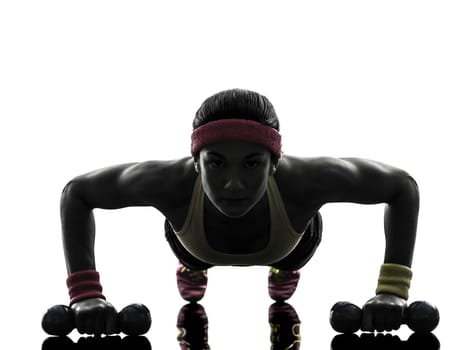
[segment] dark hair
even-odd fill
[[[217,120],[230,118],[237,119],[246,119],[255,121],[279,130],[279,121],[274,108],[270,101],[264,96],[252,91],[240,89],[230,89],[218,93],[206,99],[197,111],[193,123],[193,128],[195,129],[209,122]]]

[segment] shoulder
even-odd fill
[[[147,197],[151,203],[156,200],[166,202],[172,202],[168,205],[172,205],[176,202],[191,195],[193,186],[197,175],[195,171],[192,158],[187,157],[181,159],[161,161],[152,160],[134,164],[129,166],[122,172],[120,181],[132,191],[141,192],[141,195]]]
[[[328,157],[302,158],[286,156],[279,165],[276,179],[279,184],[279,188],[283,189],[282,194],[289,195],[291,200],[295,199],[305,201],[311,200],[315,203],[324,203],[334,201],[346,201],[373,202],[383,198],[387,198],[398,192],[403,188],[415,186],[413,180],[406,171],[380,162],[361,158],[338,158]]]
[[[182,159],[170,160],[154,160],[130,164],[122,171],[121,176],[122,180],[133,182],[137,182],[152,183],[164,181],[165,182],[172,180],[180,180],[195,174],[193,162],[192,158],[187,157]]]
[[[342,181],[346,180],[351,181],[357,181],[362,177],[371,175],[385,177],[407,177],[410,175],[405,171],[393,166],[376,161],[362,158],[345,158],[321,157],[303,158],[290,156],[286,156],[281,159],[278,167],[279,173],[279,177],[291,178],[298,180],[305,178],[317,182],[322,185],[335,180]]]
[[[93,207],[106,208],[113,208],[142,205],[153,206],[163,212],[168,209],[179,205],[190,198],[197,174],[194,169],[192,158],[189,157],[175,160],[159,161],[154,160],[142,162],[114,165],[100,169],[78,176],[68,183],[64,191],[65,195],[71,194],[81,197]]]
[[[313,172],[317,174],[321,174],[326,171],[330,171],[336,169],[341,168],[347,165],[347,162],[340,158],[326,157],[297,157],[288,155],[284,155],[280,160],[278,167],[291,173],[295,173]]]
[[[319,205],[316,201],[320,196],[321,193],[327,191],[326,188],[330,186],[331,177],[337,176],[342,173],[341,170],[344,166],[339,159],[328,157],[309,157],[309,158],[284,155],[280,160],[277,171],[274,176],[282,196],[286,202],[295,203],[299,205],[304,205],[310,202],[312,206]]]
[[[321,187],[333,178],[340,177],[349,176],[354,173],[355,169],[354,164],[344,159],[329,157],[311,157],[307,158],[303,157],[285,156],[281,158],[276,175],[276,180],[285,184],[287,183],[296,184],[301,187],[305,185]]]

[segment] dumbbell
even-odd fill
[[[424,301],[416,301],[409,305],[405,310],[403,324],[406,324],[412,331],[422,333],[429,333],[435,329],[439,322],[439,312],[436,306]],[[353,333],[359,330],[361,326],[362,314],[362,310],[357,306],[348,302],[338,302],[331,307],[330,316],[330,323],[333,329],[340,333]]]
[[[117,316],[117,325],[119,330],[128,335],[141,335],[146,333],[149,329],[151,325],[151,317],[150,312],[146,306],[142,304],[130,304],[120,311]],[[70,333],[75,327],[75,320],[73,312],[69,306],[63,305],[55,305],[46,311],[42,319],[42,327],[45,332],[50,335],[64,336]]]

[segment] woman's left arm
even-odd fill
[[[386,243],[384,263],[398,264],[411,267],[417,228],[419,205],[419,190],[416,182],[406,171],[378,162],[357,158],[320,158],[320,164],[316,166],[316,177],[318,179],[322,203],[333,202],[351,202],[363,204],[372,204],[385,203],[384,227]]]
[[[355,168],[355,182],[353,192],[359,198],[363,195],[362,199],[386,203],[384,218],[384,228],[386,241],[386,245],[384,259],[384,264],[399,264],[411,267],[412,263],[417,228],[419,207],[419,190],[416,181],[405,171],[383,164],[360,159],[345,159],[345,161],[350,163],[349,167]]]
[[[385,247],[384,262],[381,268],[376,295],[365,304],[363,309],[362,330],[369,331],[380,331],[398,329],[402,323],[412,275],[411,268],[416,235],[419,207],[419,191],[416,182],[407,172],[394,167],[373,161],[355,158],[346,158],[340,159],[322,158],[322,164],[315,169],[320,169],[319,186],[323,202],[352,202],[364,204],[372,204],[385,203],[384,227],[386,243]]]

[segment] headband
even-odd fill
[[[281,157],[281,136],[277,130],[273,128],[252,120],[240,119],[220,119],[203,125],[194,130],[191,137],[192,141],[191,150],[193,157],[206,145],[220,141],[227,140],[238,140],[256,143],[268,148],[273,154],[279,158]]]

